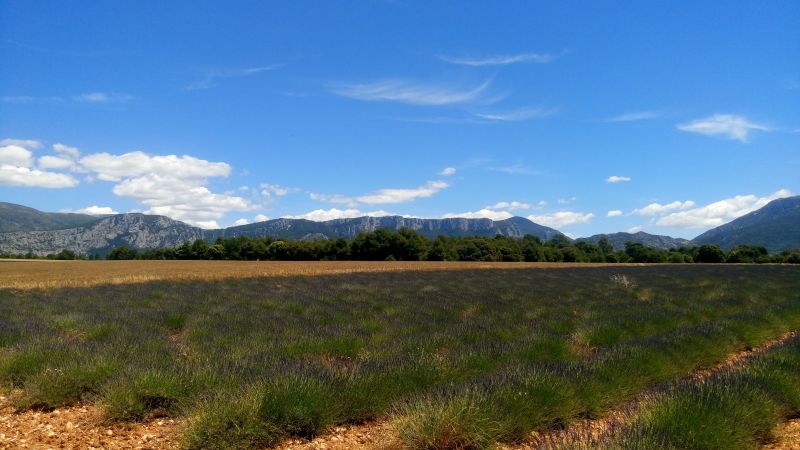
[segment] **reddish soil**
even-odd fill
[[[10,405],[11,399],[0,395],[0,449],[154,449],[179,449],[180,425],[171,419],[160,419],[143,423],[107,423],[102,418],[102,414],[96,406],[86,405],[57,409],[49,412],[31,411],[16,413]]]

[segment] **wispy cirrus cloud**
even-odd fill
[[[547,53],[541,53],[529,52],[516,54],[500,55],[481,57],[462,56],[460,57],[454,56],[440,55],[439,59],[447,63],[477,67],[480,66],[490,66],[505,65],[528,62],[532,62],[540,64],[545,64],[554,60],[558,56]]]
[[[613,184],[627,182],[631,181],[631,178],[627,176],[623,176],[613,175],[608,177],[604,180],[608,183],[612,183]]]
[[[247,77],[274,70],[282,66],[282,64],[272,64],[268,65],[241,69],[226,69],[209,71],[202,79],[190,84],[185,87],[186,90],[202,90],[209,89],[216,86],[220,80],[225,79]]]
[[[492,103],[501,100],[501,96],[488,97],[486,93],[491,83],[490,79],[478,85],[464,88],[457,88],[448,86],[422,83],[400,79],[388,79],[367,83],[345,84],[338,84],[331,87],[331,92],[340,96],[365,101],[383,101],[404,103],[414,105],[437,106],[477,102]]]
[[[135,100],[135,96],[129,94],[119,93],[95,92],[88,92],[90,93],[85,93],[72,97],[75,101],[87,103],[123,103]]]
[[[516,163],[516,164],[505,166],[490,167],[489,170],[497,172],[504,173],[511,175],[542,175],[543,172],[533,169],[521,163]]]
[[[677,128],[682,131],[701,134],[711,136],[716,136],[739,141],[743,143],[747,142],[749,135],[752,131],[772,131],[771,128],[765,125],[751,121],[742,116],[731,114],[715,114],[708,117],[694,120],[690,122],[676,125]]]
[[[655,119],[663,116],[660,112],[652,111],[640,111],[638,112],[634,112],[626,113],[606,119],[605,122],[630,122],[644,120]]]
[[[559,109],[531,108],[523,108],[512,111],[493,113],[476,113],[475,116],[488,121],[516,122],[539,118],[543,118],[551,116],[557,113]]]

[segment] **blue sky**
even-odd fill
[[[795,1],[745,2],[420,2],[398,1],[332,2],[187,2],[0,1],[0,199],[49,211],[149,212],[209,227],[281,217],[329,218],[389,213],[425,217],[527,217],[575,236],[627,230],[691,237],[763,205],[771,199],[800,193],[800,5]]]

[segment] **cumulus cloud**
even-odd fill
[[[485,218],[493,220],[504,220],[513,217],[513,214],[507,211],[499,211],[486,208],[477,211],[457,213],[450,213],[442,215],[442,218]]]
[[[325,221],[337,219],[362,217],[367,216],[376,217],[396,215],[379,209],[379,211],[363,212],[357,209],[353,208],[342,210],[333,208],[328,210],[318,209],[304,214],[293,216],[286,216],[286,218],[299,219],[304,219],[314,221]]]
[[[770,131],[770,128],[765,125],[753,122],[741,116],[730,114],[714,114],[712,116],[695,120],[687,123],[677,125],[677,128],[682,131],[702,134],[712,136],[718,136],[742,142],[747,142],[749,135],[751,131]]]
[[[109,181],[119,181],[124,178],[140,176],[150,174],[181,179],[204,179],[210,177],[227,177],[231,171],[231,167],[225,162],[211,162],[186,155],[180,156],[175,155],[155,156],[139,151],[135,151],[118,155],[106,153],[98,153],[85,156],[79,160],[84,169],[97,173],[99,179]]]
[[[261,190],[260,193],[268,203],[273,196],[280,197],[287,195],[287,194],[299,191],[299,188],[291,187],[287,187],[276,184],[261,183],[260,186]]]
[[[435,106],[473,102],[483,99],[484,95],[490,84],[488,80],[479,85],[460,89],[446,86],[422,84],[406,80],[392,79],[360,84],[343,84],[335,86],[332,90],[335,95],[366,101],[384,101],[397,102],[409,104]]]
[[[674,210],[681,210],[691,208],[695,206],[695,202],[688,200],[683,202],[679,201],[675,201],[667,204],[652,203],[642,208],[635,209],[632,213],[642,216],[653,216],[665,213]]]
[[[623,212],[620,210],[611,210],[607,212],[607,217],[618,217],[623,215]]]
[[[373,193],[357,197],[358,202],[366,204],[390,204],[410,202],[419,198],[427,198],[448,187],[448,183],[441,181],[429,181],[426,185],[415,188],[408,189],[396,188],[381,189]]]
[[[456,169],[452,167],[447,167],[443,169],[439,174],[443,176],[451,176],[455,174],[456,173]]]
[[[259,214],[254,217],[254,222],[261,222],[269,220],[269,217],[263,214]]]
[[[514,210],[529,209],[533,206],[531,204],[522,202],[514,201],[509,202],[505,201],[501,201],[493,205],[487,206],[486,205],[486,209],[490,209],[499,210],[503,209],[508,210]]]
[[[52,188],[65,188],[77,186],[80,183],[76,179],[68,175],[11,165],[0,165],[0,185],[31,187]]]
[[[120,214],[110,207],[104,207],[93,205],[77,210],[73,212],[78,213],[93,215],[107,215]]]
[[[621,176],[614,175],[607,177],[605,181],[609,183],[618,183],[627,182],[631,180],[631,178],[627,176]]]
[[[41,142],[36,140],[22,139],[12,139],[8,138],[0,140],[0,147],[7,146],[16,146],[24,148],[31,150],[39,150],[42,146]]]
[[[527,62],[532,62],[542,64],[548,63],[555,59],[555,56],[550,54],[530,52],[526,53],[492,56],[479,58],[467,57],[439,56],[441,60],[452,64],[472,66],[485,66],[506,65]]]
[[[70,159],[65,158],[57,156],[46,155],[38,158],[38,167],[44,169],[68,169],[74,166],[74,162]]]
[[[678,212],[671,213],[660,218],[656,221],[656,225],[665,227],[686,228],[701,228],[716,227],[760,208],[775,199],[792,196],[792,192],[787,189],[781,189],[768,196],[760,197],[753,195],[739,195],[711,203],[707,205]]]
[[[314,200],[330,203],[343,204],[352,208],[359,204],[375,205],[376,204],[393,204],[410,202],[420,198],[427,198],[450,186],[445,181],[429,181],[425,185],[415,188],[390,188],[380,189],[371,193],[359,196],[346,196],[339,194],[328,194],[310,193],[310,198]]]
[[[52,149],[57,153],[74,160],[80,156],[80,152],[78,148],[66,145],[59,143],[55,143],[57,144],[53,144]]]
[[[233,223],[234,226],[240,226],[249,224],[249,221],[245,218],[240,218]]]
[[[555,228],[584,223],[589,223],[594,216],[594,213],[586,213],[570,211],[562,211],[551,214],[541,215],[531,215],[526,218],[536,223]]]
[[[641,231],[642,231],[643,227],[641,226],[634,226],[627,229],[626,232],[631,233],[637,233]]]
[[[33,155],[31,151],[18,145],[7,145],[0,148],[0,165],[4,165],[27,168],[33,164]]]
[[[182,178],[154,173],[125,179],[113,187],[113,192],[118,196],[132,198],[150,207],[145,213],[166,216],[202,227],[217,227],[216,220],[221,218],[229,212],[237,211],[242,212],[254,209],[253,205],[241,197],[224,194],[212,193],[204,184],[206,180],[190,177]]]

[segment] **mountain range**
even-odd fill
[[[99,216],[70,213],[46,213],[24,206],[0,202],[0,252],[22,254],[30,252],[43,255],[67,249],[83,254],[105,254],[116,246],[126,245],[138,249],[175,246],[198,239],[213,241],[219,237],[262,237],[266,236],[299,239],[353,238],[359,233],[384,228],[396,230],[403,228],[413,229],[428,237],[446,236],[496,236],[521,237],[528,234],[547,240],[563,233],[556,230],[533,222],[525,218],[515,217],[503,220],[454,218],[442,219],[426,219],[397,216],[349,218],[318,222],[301,219],[277,219],[245,225],[213,230],[204,230],[167,217],[134,213]],[[773,252],[800,247],[800,195],[772,201],[762,208],[704,233],[692,240],[641,233],[613,233],[605,235],[615,249],[624,249],[625,242],[636,242],[663,249],[712,243],[727,249],[740,244],[761,245]],[[603,234],[581,239],[595,244]]]

